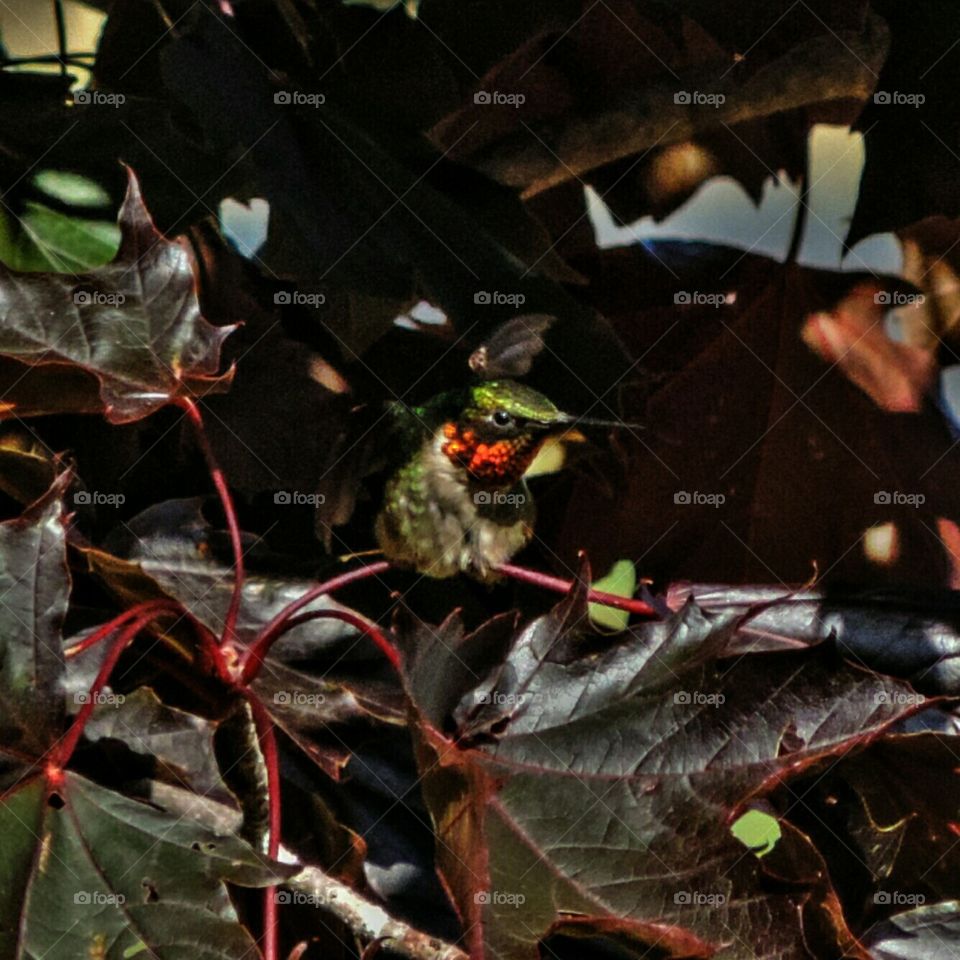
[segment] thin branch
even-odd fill
[[[97,644],[134,618],[146,614],[152,619],[164,613],[187,619],[193,627],[201,646],[201,661],[205,667],[209,667],[220,680],[229,685],[233,685],[236,681],[230,674],[216,638],[210,629],[187,609],[175,600],[154,600],[143,602],[123,612],[82,640],[65,650],[65,657],[69,659],[78,655]]]
[[[244,694],[250,706],[267,774],[268,802],[268,819],[269,829],[267,854],[273,861],[278,858],[281,839],[281,793],[278,752],[273,723],[268,713],[256,695],[245,689]],[[278,960],[278,935],[276,886],[264,888],[264,960]]]
[[[178,614],[182,612],[180,606],[173,601],[165,601],[160,600],[141,603],[123,612],[99,628],[87,637],[65,650],[65,657],[69,659],[76,656],[97,644],[133,619],[152,613],[158,615],[163,612]]]
[[[58,44],[60,71],[61,77],[66,78],[67,74],[67,38],[65,18],[62,0],[54,0],[53,4],[55,16]]]
[[[103,661],[96,677],[88,692],[86,701],[81,707],[64,737],[51,752],[51,761],[48,765],[48,769],[59,773],[68,763],[78,743],[87,722],[98,702],[98,696],[108,680],[122,653],[140,630],[144,628],[156,615],[157,610],[149,610],[133,619],[125,628],[112,644]]]
[[[392,917],[380,906],[362,896],[346,885],[330,877],[315,867],[307,867],[284,884],[302,896],[303,900],[334,916],[348,926],[355,936],[367,943],[388,941],[390,954],[412,960],[468,960],[467,954],[455,946],[428,935],[403,922]]]
[[[785,264],[796,264],[803,240],[805,239],[810,197],[809,172],[804,172],[801,176],[799,193],[796,204],[796,212],[792,232],[790,245],[785,260]]]
[[[234,643],[236,639],[236,624],[238,619],[245,577],[241,535],[232,498],[223,473],[216,459],[206,433],[200,411],[196,403],[191,398],[181,397],[178,402],[186,413],[193,426],[212,480],[223,506],[232,546],[234,566],[234,587],[224,624],[224,631],[220,643]]]
[[[333,609],[323,609],[300,614],[288,620],[278,634],[278,637],[299,625],[317,619],[336,619],[354,626],[372,640],[378,648],[387,658],[395,670],[399,673],[401,669],[401,662],[398,650],[377,626],[349,610]]]
[[[332,578],[312,588],[279,612],[263,630],[246,655],[240,683],[249,684],[256,677],[271,646],[282,633],[286,624],[298,611],[318,597],[329,594],[352,583],[384,573],[391,567],[388,561],[382,561],[361,567]]]
[[[83,61],[96,59],[96,54],[92,52],[82,52],[78,51],[62,56],[55,54],[0,58],[0,68],[32,64],[66,64],[90,69],[91,65]]]
[[[502,564],[497,567],[498,571],[514,579],[562,594],[568,594],[573,587],[573,582],[559,578],[523,567],[511,564]],[[659,613],[652,607],[643,601],[633,598],[622,597],[600,591],[589,589],[587,595],[588,602],[623,610],[648,618],[659,619]]]

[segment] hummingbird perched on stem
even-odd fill
[[[498,579],[497,566],[510,560],[534,535],[535,505],[523,476],[545,441],[579,426],[630,426],[614,422],[576,417],[560,410],[544,395],[513,380],[499,378],[440,395],[418,408],[393,404],[393,415],[405,435],[403,448],[412,452],[387,481],[383,505],[375,523],[376,538],[386,558],[397,566],[411,568],[431,577],[446,578],[462,572],[487,583]]]

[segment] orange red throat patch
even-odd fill
[[[508,487],[518,482],[532,461],[540,443],[540,438],[528,434],[486,442],[480,442],[471,428],[461,430],[456,422],[448,422],[443,427],[443,434],[446,439],[442,446],[443,453],[457,466],[464,468],[476,482],[494,487]]]

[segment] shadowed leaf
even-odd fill
[[[709,614],[690,603],[667,621],[634,628],[617,644],[596,651],[582,634],[586,610],[582,588],[548,615],[520,630],[503,664],[460,701],[455,740],[436,728],[443,676],[462,686],[455,666],[464,643],[441,628],[432,644],[422,635],[408,653],[407,674],[414,702],[432,704],[417,722],[426,795],[441,841],[440,864],[467,924],[476,956],[532,957],[537,943],[563,911],[685,928],[706,944],[726,944],[730,957],[805,957],[804,938],[819,943],[824,956],[846,950],[861,958],[815,848],[799,830],[783,823],[783,837],[762,860],[748,855],[729,827],[748,800],[830,757],[848,754],[916,708],[906,685],[844,665],[826,648],[719,661],[741,617],[734,611]],[[768,874],[785,886],[768,888]]]
[[[71,476],[64,472],[47,494],[17,519],[0,524],[0,696],[0,750],[24,757],[41,755],[61,733],[64,716],[64,661],[60,629],[67,610],[70,585],[66,556],[66,535],[61,497]]]
[[[2,397],[12,413],[22,415],[63,411],[91,412],[90,397],[83,402],[50,388],[65,366],[68,374],[92,375],[99,384],[99,408],[111,422],[120,423],[143,418],[179,395],[228,388],[231,373],[218,376],[220,345],[233,328],[212,326],[200,315],[192,255],[182,242],[167,240],[157,232],[144,205],[136,177],[130,169],[127,195],[119,215],[121,242],[118,254],[111,263],[85,274],[19,273],[0,264],[0,356],[27,366],[20,371],[27,384],[12,379]]]
[[[132,956],[138,952],[180,960],[239,960],[256,950],[250,935],[238,922],[223,881],[260,887],[289,874],[284,868],[270,864],[244,843],[231,836],[220,836],[191,821],[126,798],[70,772],[50,803],[41,779],[26,780],[0,800],[0,829],[6,838],[0,863],[0,952],[7,957],[45,957],[56,960],[99,955]]]

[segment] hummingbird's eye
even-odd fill
[[[499,409],[494,412],[493,419],[495,424],[502,427],[505,427],[513,423],[513,417],[509,412],[503,409]]]

